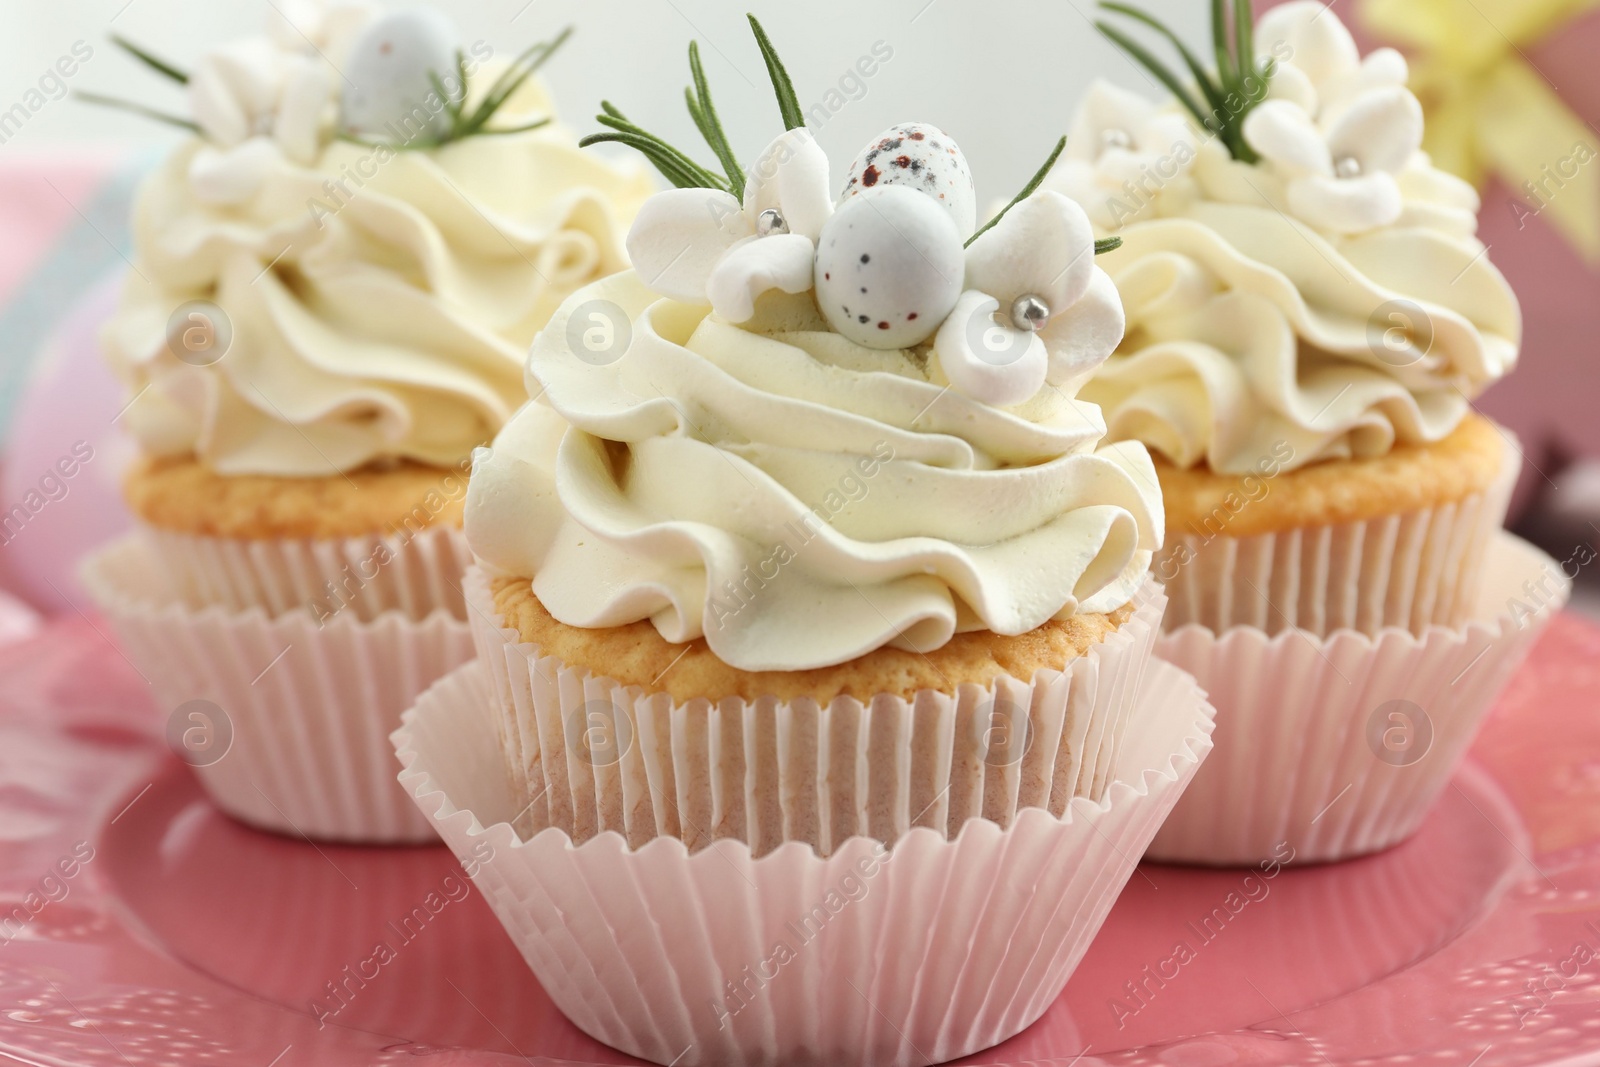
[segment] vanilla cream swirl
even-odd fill
[[[111,362],[135,398],[122,419],[149,455],[195,457],[222,474],[325,476],[396,458],[448,467],[494,436],[525,398],[520,369],[534,335],[568,293],[627,264],[621,243],[629,221],[652,187],[639,168],[618,170],[579,150],[568,132],[554,126],[512,136],[471,138],[429,151],[394,151],[345,142],[330,143],[310,167],[278,157],[253,195],[232,205],[199,194],[190,179],[193,158],[206,144],[191,140],[145,182],[133,224],[138,263],[105,340]],[[197,300],[214,302],[231,324],[233,341],[223,358],[204,366],[178,359],[168,338],[169,320],[182,305]],[[549,101],[530,83],[507,114],[548,113]]]
[[[1163,537],[1163,512],[1153,467],[1144,446],[1132,442],[1094,450],[1105,429],[1098,409],[1050,388],[1016,409],[991,408],[947,388],[923,352],[869,350],[827,331],[808,296],[796,297],[780,314],[741,328],[719,320],[708,309],[656,297],[630,271],[591,286],[569,300],[536,342],[529,361],[529,390],[538,396],[477,460],[467,507],[467,536],[479,558],[497,572],[528,577],[543,606],[561,623],[593,629],[649,619],[671,643],[704,637],[719,659],[742,670],[803,670],[847,661],[883,646],[930,652],[964,630],[1020,635],[1057,616],[1114,610],[1133,598]],[[624,319],[632,342],[614,359],[579,350],[590,319],[607,310]]]
[[[1478,199],[1471,187],[1435,169],[1421,153],[1397,176],[1405,207],[1395,224],[1349,235],[1323,233],[1292,217],[1284,183],[1269,171],[1233,161],[1214,141],[1202,147],[1192,175],[1169,184],[1152,203],[1154,217],[1117,231],[1125,245],[1099,261],[1115,280],[1129,319],[1124,342],[1081,395],[1105,409],[1111,440],[1138,439],[1184,468],[1203,462],[1217,472],[1248,473],[1282,441],[1294,450],[1288,469],[1327,459],[1381,456],[1397,444],[1431,443],[1447,437],[1468,413],[1471,400],[1514,367],[1523,327],[1517,299],[1475,235]]]

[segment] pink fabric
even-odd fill
[[[126,159],[124,154],[92,149],[41,151],[6,157],[0,169],[0,231],[6,238],[0,245],[0,305],[8,303],[17,286],[73,225],[79,224],[81,205],[89,201]]]

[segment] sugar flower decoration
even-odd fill
[[[1276,181],[1279,192],[1269,198],[1309,225],[1327,233],[1358,233],[1396,223],[1405,209],[1399,175],[1419,158],[1424,116],[1418,100],[1406,89],[1407,63],[1393,48],[1376,50],[1363,61],[1355,42],[1336,14],[1318,0],[1290,0],[1253,24],[1249,2],[1234,0],[1231,22],[1227,0],[1212,0],[1212,28],[1217,65],[1208,70],[1171,30],[1150,14],[1117,0],[1103,0],[1102,9],[1155,32],[1173,46],[1188,71],[1187,79],[1168,67],[1131,36],[1105,20],[1096,24],[1105,36],[1164,84],[1204,134],[1220,143],[1237,163],[1258,167]],[[1146,115],[1135,104],[1095,92],[1079,119],[1085,124],[1117,108],[1129,115],[1124,124]],[[1095,189],[1085,192],[1083,176],[1067,174],[1060,184],[1093,206]],[[1115,126],[1112,139],[1131,142],[1130,131]],[[1125,165],[1127,160],[1112,156],[1111,165]]]
[[[1084,207],[1092,222],[1103,231],[1113,231],[1151,214],[1161,188],[1190,171],[1198,152],[1194,128],[1183,114],[1159,107],[1137,95],[1099,79],[1091,85],[1073,120],[1064,157],[1051,175],[1051,185]]]
[[[1037,191],[1067,145],[1065,137],[1021,194],[975,235],[976,198],[969,165],[952,138],[930,123],[900,123],[874,138],[852,163],[838,205],[830,198],[828,159],[805,129],[793,87],[758,21],[750,19],[769,69],[787,130],[766,149],[748,175],[742,171],[718,120],[695,44],[688,51],[695,85],[686,92],[691,114],[723,170],[715,173],[633,122],[607,101],[598,120],[612,131],[587,137],[583,143],[619,142],[641,150],[676,187],[649,200],[636,218],[626,245],[641,280],[657,294],[706,307],[734,325],[754,320],[759,300],[768,292],[811,293],[828,328],[860,346],[881,350],[914,350],[925,346],[951,388],[993,407],[1022,405],[1047,384],[1075,391],[1120,342],[1124,325],[1121,303],[1109,278],[1093,264],[1095,254],[1121,244],[1115,237],[1098,243],[1084,210],[1061,193]]]
[[[627,250],[640,276],[655,292],[686,303],[709,304],[721,317],[738,324],[754,316],[756,299],[773,289],[796,294],[811,290],[816,241],[833,210],[827,157],[805,129],[787,130],[764,151],[745,183],[743,201],[724,189],[682,188],[660,193],[645,203],[628,237]]]
[[[190,108],[207,143],[194,155],[189,174],[197,195],[208,202],[237,203],[254,195],[273,164],[286,158],[304,166],[313,163],[320,151],[322,127],[332,98],[332,81],[321,59],[285,51],[267,38],[227,44],[201,59],[189,81]]]
[[[1109,276],[1094,263],[1096,244],[1088,217],[1076,203],[1059,193],[1044,190],[1021,201],[994,226],[978,236],[966,251],[966,289],[937,334],[935,345],[945,375],[958,391],[995,406],[1013,406],[1029,399],[1048,383],[1072,396],[1122,340],[1125,323],[1121,301]]]
[[[1405,59],[1393,49],[1379,49],[1363,60],[1349,30],[1317,0],[1295,0],[1266,14],[1255,30],[1258,48],[1286,47],[1292,58],[1278,65],[1270,96],[1244,120],[1243,133],[1249,144],[1286,183],[1288,206],[1293,214],[1317,228],[1334,233],[1356,233],[1391,224],[1399,219],[1404,206],[1397,176],[1416,156],[1423,141],[1424,117],[1419,101],[1405,86],[1408,72]]]
[[[195,196],[208,203],[237,204],[252,199],[277,166],[314,167],[335,136],[389,151],[432,149],[470,136],[518,133],[547,124],[548,117],[510,128],[490,125],[492,119],[570,34],[570,30],[519,55],[481,94],[470,91],[469,80],[485,54],[475,47],[471,59],[459,49],[456,28],[446,15],[428,8],[387,12],[370,0],[285,0],[274,6],[265,34],[215,48],[189,73],[118,36],[114,43],[157,73],[185,89],[191,117],[169,114],[143,105],[93,93],[78,93],[83,100],[124,110],[192,131],[202,142],[192,156],[189,175]]]

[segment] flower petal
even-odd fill
[[[1270,161],[1286,168],[1294,175],[1319,174],[1332,177],[1332,157],[1326,143],[1309,116],[1303,109],[1285,100],[1267,100],[1250,112],[1243,125],[1243,135],[1253,149]]]
[[[274,126],[274,135],[286,155],[295,162],[307,166],[313,164],[320,154],[323,124],[333,97],[333,85],[327,69],[320,60],[307,57],[295,60],[291,66]]]
[[[248,201],[259,191],[272,168],[284,160],[282,150],[273,139],[268,137],[254,137],[231,149],[219,149],[210,145],[202,146],[190,161],[189,180],[195,196],[204,203],[232,205]]]
[[[952,388],[977,401],[998,407],[1016,406],[1033,397],[1045,384],[1049,357],[1045,344],[1036,333],[1021,331],[995,321],[999,303],[986,293],[971,290],[964,292],[936,335],[935,344],[941,367]]]
[[[755,302],[761,295],[774,289],[792,294],[808,292],[813,286],[815,249],[810,239],[797,233],[748,238],[732,248],[714,267],[708,280],[707,291],[712,307],[721,317],[735,324],[749,321],[755,314]]]
[[[1336,233],[1357,233],[1392,224],[1399,218],[1403,207],[1398,184],[1390,174],[1379,172],[1348,179],[1337,179],[1315,176],[1298,179],[1288,185],[1289,208],[1298,217],[1320,229]]]
[[[1126,317],[1117,286],[1107,272],[1095,266],[1088,290],[1082,298],[1063,313],[1054,316],[1040,334],[1048,353],[1047,381],[1069,396],[1073,396],[1114,351],[1123,338],[1126,327]]]
[[[1178,157],[1191,161],[1196,154],[1197,136],[1194,126],[1184,115],[1167,113],[1154,115],[1135,130],[1136,144],[1142,152],[1153,154],[1159,157]]]
[[[1393,48],[1384,47],[1374,50],[1365,57],[1361,65],[1361,73],[1365,86],[1371,88],[1408,85],[1409,80],[1409,64],[1403,54]]]
[[[1269,84],[1268,100],[1284,100],[1299,107],[1308,114],[1316,114],[1319,104],[1319,96],[1316,88],[1306,74],[1290,61],[1279,64]]]
[[[1348,107],[1328,132],[1327,143],[1333,158],[1352,156],[1361,162],[1363,172],[1397,174],[1409,163],[1422,144],[1424,124],[1423,112],[1417,98],[1404,87],[1391,87],[1365,92]]]
[[[834,209],[827,156],[807,129],[801,128],[785,132],[767,147],[749,171],[743,207],[752,221],[764,210],[776,210],[784,216],[791,234],[802,235],[815,242]]]
[[[237,146],[256,134],[268,131],[259,128],[261,121],[271,116],[279,101],[283,85],[283,54],[265,37],[226,45],[205,56],[196,66],[188,86],[192,114],[209,139],[224,148]]]
[[[1255,32],[1255,44],[1258,58],[1274,57],[1282,61],[1293,61],[1319,89],[1328,81],[1356,69],[1360,64],[1360,52],[1349,31],[1328,5],[1316,0],[1292,0],[1269,11],[1258,21]]]
[[[1373,90],[1407,86],[1409,76],[1409,67],[1404,57],[1393,49],[1384,48],[1374,51],[1365,58],[1359,68],[1331,80],[1320,87],[1322,103],[1318,118],[1324,128],[1330,128],[1344,111],[1362,95]]]
[[[1079,300],[1087,289],[1094,269],[1094,233],[1084,209],[1061,193],[1044,189],[1018,204],[995,226],[980,236],[966,252],[966,287],[989,294],[1008,309],[1013,301],[1026,294],[1040,297],[1053,311],[1066,309]]]
[[[739,202],[727,192],[705,189],[675,189],[655,194],[644,203],[630,230],[626,243],[629,256],[645,286],[666,297],[692,304],[707,304],[707,281],[718,262],[736,242],[753,236],[753,229]]]
[[[1068,142],[1064,157],[1069,160],[1093,162],[1102,152],[1104,135],[1110,130],[1120,130],[1131,138],[1158,110],[1150,101],[1102,79],[1096,79],[1089,87],[1075,114],[1068,136]]]

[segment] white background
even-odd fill
[[[869,81],[862,99],[850,101],[816,133],[840,174],[863,145],[892,123],[916,119],[940,126],[961,144],[972,163],[981,203],[1012,196],[1067,129],[1075,103],[1090,80],[1100,75],[1156,98],[1157,86],[1099,37],[1092,27],[1094,0],[740,0],[433,0],[460,24],[463,42],[485,41],[506,57],[572,23],[578,33],[545,71],[563,120],[580,134],[595,131],[594,114],[602,97],[710,165],[683,105],[688,40],[698,38],[719,109],[745,163],[782,128],[765,69],[742,15],[755,10],[786,61],[804,108],[818,102],[881,40],[894,54]],[[173,111],[187,110],[181,93],[112,47],[108,35],[116,31],[187,68],[209,46],[262,28],[269,0],[0,0],[0,112],[12,107],[77,40],[96,50],[69,86],[132,98]],[[69,98],[48,103],[1,151],[13,152],[90,142],[156,146],[175,135],[144,120],[101,111]],[[1163,16],[1195,46],[1205,44],[1207,5],[1200,0],[1148,0],[1146,8]],[[391,0],[391,7],[414,6],[413,0]]]

